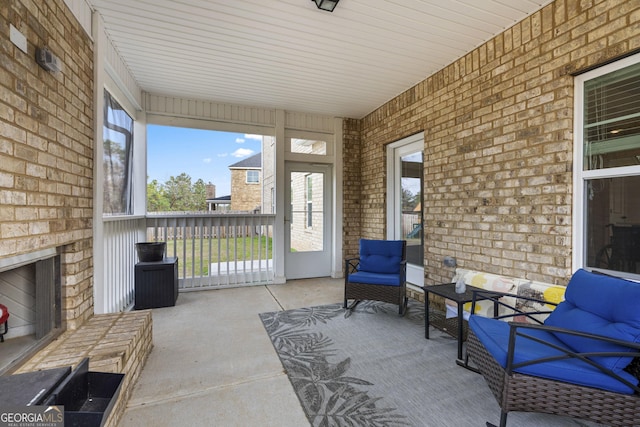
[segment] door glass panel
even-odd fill
[[[423,169],[422,152],[417,152],[401,157],[401,204],[402,208],[401,223],[402,234],[407,241],[407,263],[423,266],[424,252],[422,218],[422,193]]]
[[[290,248],[290,252],[301,252],[322,251],[324,247],[324,216],[323,208],[324,204],[323,195],[324,174],[315,172],[291,172],[291,193]]]

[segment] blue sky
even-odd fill
[[[261,151],[261,136],[238,133],[233,133],[153,125],[147,125],[147,169],[148,183],[155,179],[163,185],[171,176],[177,176],[184,172],[190,176],[193,182],[201,179],[206,183],[210,182],[216,185],[216,197],[230,195],[230,173],[228,166]]]

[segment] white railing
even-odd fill
[[[134,244],[144,238],[145,218],[121,218],[111,219],[103,221],[104,248],[103,291],[104,312],[119,312],[130,308],[134,302],[134,267],[137,260]]]
[[[146,216],[147,241],[167,241],[166,257],[178,257],[179,273],[179,288],[183,290],[193,290],[239,286],[269,283],[273,281],[272,244],[274,215],[250,214],[226,214],[196,213],[176,215],[172,214],[157,214]]]
[[[166,257],[178,257],[179,273],[179,289],[184,290],[193,290],[243,286],[269,283],[273,281],[272,244],[274,215],[243,214],[185,213],[181,214],[155,214],[140,218],[120,218],[104,221],[104,299],[106,312],[116,312],[125,310],[133,305],[135,288],[134,275],[136,261],[135,243],[142,241],[167,241]]]

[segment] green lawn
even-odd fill
[[[180,273],[182,277],[183,266],[186,266],[186,277],[208,276],[210,263],[256,259],[272,258],[272,238],[262,237],[248,237],[224,239],[196,239],[167,241],[167,257],[179,257]]]

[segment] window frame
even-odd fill
[[[260,171],[256,169],[248,169],[247,171],[246,169],[245,182],[247,184],[260,184]],[[254,175],[255,172],[255,180],[250,180],[250,175]]]
[[[576,76],[574,82],[574,154],[573,163],[574,167],[573,180],[573,212],[572,267],[573,271],[582,268],[589,270],[603,271],[609,274],[632,279],[640,280],[640,275],[632,273],[612,270],[605,270],[587,266],[587,246],[585,242],[587,235],[586,200],[585,195],[586,185],[589,180],[635,176],[640,176],[640,165],[613,167],[600,169],[584,170],[584,104],[585,98],[584,94],[585,82],[617,71],[626,67],[640,63],[640,54],[635,54]]]
[[[336,160],[335,154],[336,152],[336,142],[334,134],[319,132],[306,131],[287,129],[285,132],[284,156],[285,155],[285,161],[322,163],[333,164]],[[298,139],[305,140],[321,141],[325,143],[325,154],[311,153],[304,153],[292,151],[293,141]]]

